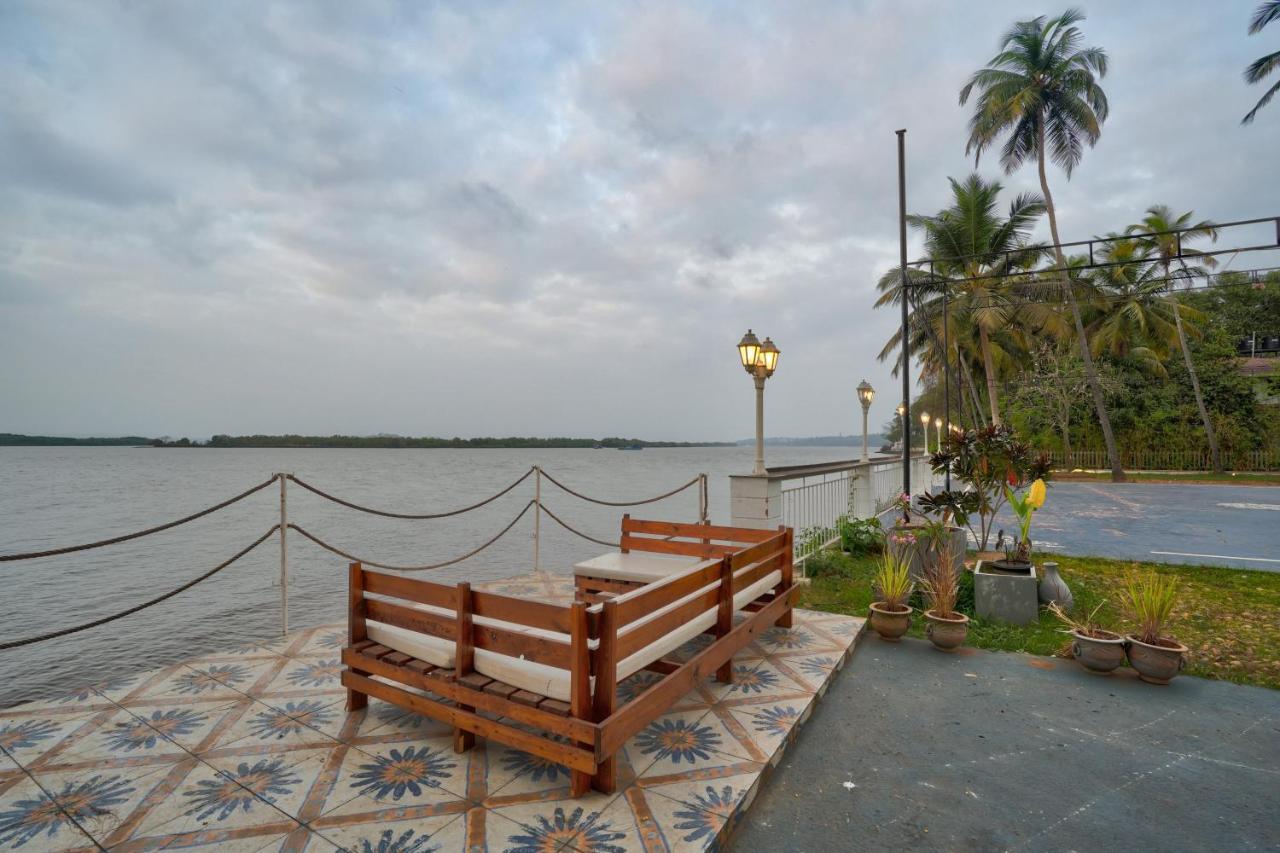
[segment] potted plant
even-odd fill
[[[1050,603],[1047,609],[1066,626],[1065,630],[1073,637],[1071,648],[1072,654],[1088,671],[1101,674],[1109,674],[1125,661],[1125,639],[1116,633],[1105,629],[1096,621],[1097,613],[1106,602],[1100,602],[1084,620],[1077,621],[1057,602]]]
[[[917,518],[911,519],[911,501],[908,495],[902,495],[893,503],[903,516],[891,530],[899,539],[889,538],[890,549],[900,549],[904,547],[900,542],[908,542],[913,551],[910,563],[910,573],[913,580],[922,580],[926,561],[937,558],[942,539],[938,532],[944,528],[951,541],[950,553],[958,571],[962,567],[967,543],[965,528],[958,526],[967,522],[968,513],[977,507],[970,493],[954,491],[941,491],[936,493],[923,492],[917,499]],[[930,525],[941,523],[941,528],[928,536],[921,535]]]
[[[883,641],[896,642],[909,630],[912,609],[907,603],[914,588],[909,572],[911,548],[897,550],[886,549],[881,555],[873,581],[874,588],[880,599],[870,605],[870,620],[872,627]]]
[[[969,617],[957,611],[956,604],[959,591],[959,572],[954,561],[952,541],[949,529],[940,522],[932,522],[924,536],[936,544],[925,564],[924,577],[921,584],[928,607],[924,615],[927,622],[926,634],[936,648],[949,651],[961,646],[966,638]]]
[[[1003,571],[1027,573],[1031,570],[1031,547],[1030,528],[1033,515],[1044,503],[1047,491],[1044,479],[1038,478],[1019,496],[1008,484],[1004,488],[1005,498],[1018,520],[1020,527],[1020,535],[1005,551],[1005,559],[992,562],[994,567]]]
[[[1131,577],[1126,585],[1127,602],[1138,623],[1138,632],[1128,636],[1128,655],[1130,663],[1144,681],[1157,684],[1167,684],[1184,668],[1187,648],[1170,637],[1162,636],[1162,631],[1172,612],[1177,596],[1177,586],[1175,578],[1150,572]]]

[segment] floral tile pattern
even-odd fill
[[[862,620],[796,610],[792,629],[770,629],[734,658],[734,685],[703,682],[630,740],[618,756],[619,791],[572,798],[567,769],[482,737],[468,753],[454,754],[449,726],[374,699],[365,710],[347,714],[339,678],[346,626],[333,624],[87,687],[53,699],[0,710],[0,850],[38,851],[103,847],[114,850],[353,851],[360,853],[431,853],[460,850],[608,853],[709,849],[721,843],[749,805],[763,775],[808,716],[814,699],[838,673],[862,629]],[[556,603],[572,599],[571,578],[536,572],[484,586]],[[621,701],[631,700],[661,678],[642,671],[618,686]],[[672,655],[687,660],[710,641],[700,636]]]

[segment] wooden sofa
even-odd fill
[[[575,797],[593,788],[610,793],[616,786],[614,754],[629,739],[707,676],[731,681],[732,655],[773,624],[789,625],[794,596],[791,528],[763,531],[698,524],[635,522],[623,538],[660,552],[702,557],[697,563],[593,604],[581,600],[559,605],[474,590],[466,583],[450,586],[350,566],[349,642],[342,654],[348,711],[364,708],[370,695],[453,725],[455,750],[464,752],[478,734],[569,767]],[[618,704],[617,683],[642,669],[665,676],[626,704]],[[715,642],[682,664],[665,656],[701,632],[714,634]]]

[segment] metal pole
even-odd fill
[[[943,314],[944,324],[943,333],[944,355],[944,422],[945,434],[950,438],[951,430],[949,380],[951,369],[950,361],[949,332],[949,293],[947,282],[943,281]],[[951,480],[950,463],[948,462],[945,472],[945,490],[949,492],[951,488]],[[939,452],[941,452],[941,446],[942,438],[940,433],[939,438]]]
[[[767,473],[764,461],[764,391],[765,377],[761,374],[757,373],[754,377],[756,392],[756,455],[754,471],[754,475],[763,476]]]
[[[287,590],[288,578],[287,535],[288,516],[287,511],[287,476],[283,473],[278,473],[280,488],[280,508],[279,531],[280,555],[280,572],[281,628],[282,636],[288,636],[288,594]]]
[[[902,416],[903,438],[902,464],[903,472],[903,494],[911,495],[910,458],[910,433],[911,429],[910,396],[910,370],[909,327],[907,297],[908,280],[907,274],[906,207],[905,172],[905,128],[897,131],[899,210],[901,315],[902,385],[902,398],[903,412]]]
[[[534,567],[535,571],[540,570],[540,530],[541,508],[540,494],[541,492],[541,471],[540,466],[534,466],[535,476],[535,512],[534,535]]]

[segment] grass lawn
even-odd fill
[[[1105,600],[1098,617],[1103,626],[1127,634],[1133,627],[1122,606],[1123,579],[1134,570],[1150,570],[1179,577],[1179,600],[1167,632],[1189,647],[1187,674],[1280,689],[1280,573],[1053,555],[1037,556],[1056,561],[1076,600],[1074,615],[1081,617]],[[854,557],[839,551],[828,551],[809,559],[807,571],[812,578],[798,607],[865,616],[872,597],[870,580],[877,560],[876,556]],[[1038,623],[1026,626],[1001,625],[972,618],[966,644],[981,648],[1051,655],[1064,651],[1069,639],[1052,615],[1042,610]],[[915,617],[909,635],[923,638],[923,619]]]
[[[1280,485],[1280,472],[1262,473],[1247,472],[1237,473],[1191,472],[1126,472],[1126,476],[1130,482],[1171,483],[1191,483],[1241,485]],[[1110,482],[1111,477],[1110,472],[1076,471],[1055,471],[1052,478],[1056,481],[1097,481]]]

